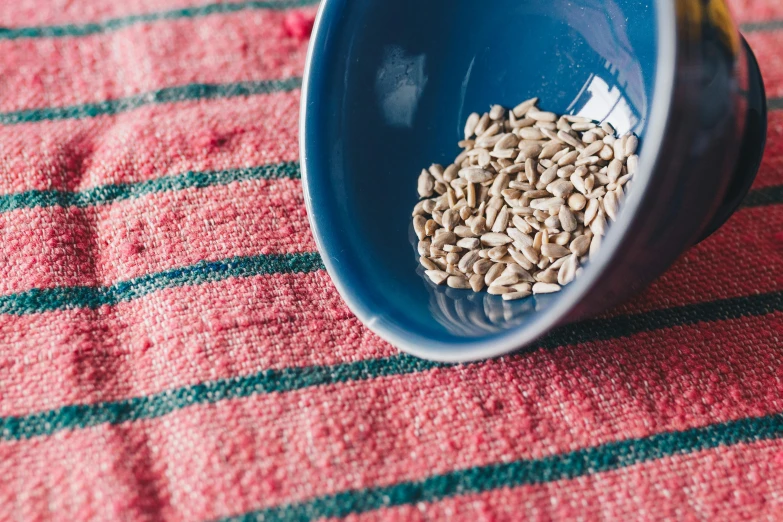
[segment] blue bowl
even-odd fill
[[[321,5],[311,43],[303,90],[301,121],[301,159],[308,210],[315,238],[329,274],[350,308],[371,329],[402,350],[424,358],[442,361],[467,361],[504,354],[528,344],[552,328],[605,310],[623,301],[661,274],[682,252],[720,226],[736,208],[755,177],[766,137],[766,109],[763,87],[756,61],[734,26],[722,0],[549,0],[497,0],[487,3],[449,0],[325,0]],[[498,103],[508,107],[538,95],[543,109],[609,121],[620,133],[630,130],[640,136],[640,167],[618,221],[611,226],[600,251],[586,266],[583,274],[559,293],[507,302],[496,296],[435,286],[424,276],[417,259],[410,212],[417,201],[416,180],[421,168],[434,163],[449,164],[459,151],[457,147],[467,115]]]

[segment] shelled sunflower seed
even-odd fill
[[[533,294],[557,292],[581,273],[581,265],[598,251],[609,222],[617,219],[627,191],[638,168],[638,138],[630,132],[620,137],[608,122],[600,124],[579,116],[560,116],[537,108],[538,98],[532,98],[509,110],[497,104],[484,114],[473,113],[466,120],[463,140],[458,144],[462,151],[450,166],[434,164],[420,173],[417,184],[420,201],[413,209],[413,228],[419,240],[417,250],[426,274],[434,283],[502,296],[506,300],[519,299]]]

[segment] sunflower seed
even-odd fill
[[[488,253],[489,259],[496,262],[500,261],[504,257],[505,257],[508,251],[508,247],[504,245],[491,248]]]
[[[484,133],[489,126],[491,122],[490,118],[488,113],[484,113],[480,118],[479,121],[474,129],[474,135],[478,136]]]
[[[545,256],[551,258],[559,258],[569,254],[570,252],[568,249],[562,246],[555,243],[545,243],[541,245],[541,253]]]
[[[428,258],[422,255],[419,259],[420,264],[427,270],[437,270],[440,268],[435,263]]]
[[[567,256],[567,260],[563,263],[558,272],[557,277],[557,283],[564,286],[572,282],[575,277],[576,271],[578,267],[578,257],[572,254]]]
[[[463,238],[457,241],[456,245],[464,249],[469,250],[474,250],[480,247],[480,240],[476,238]]]
[[[576,149],[581,150],[585,148],[581,140],[577,139],[570,134],[562,130],[556,135],[559,140],[567,144]]]
[[[585,195],[587,195],[592,191],[594,186],[595,186],[595,178],[594,174],[590,174],[590,175],[586,177],[584,181]]]
[[[447,285],[452,288],[459,289],[466,289],[471,288],[468,279],[463,276],[457,275],[452,275],[447,278]]]
[[[585,122],[573,122],[571,125],[572,130],[582,132],[588,131],[596,128],[596,124],[591,121],[587,121]]]
[[[515,248],[509,248],[509,254],[515,263],[526,270],[531,270],[535,264],[530,262],[520,251]],[[524,248],[530,248],[528,247],[521,247]]]
[[[422,169],[421,173],[418,179],[418,188],[417,188],[419,196],[423,198],[431,197],[434,189],[434,180],[431,175],[426,169]]]
[[[565,148],[565,144],[558,141],[552,141],[542,147],[538,156],[539,159],[547,159],[551,158],[560,151]]]
[[[502,274],[493,281],[490,286],[509,286],[518,283],[519,279],[517,275],[513,274]]]
[[[585,225],[589,225],[595,217],[599,209],[599,202],[595,199],[591,199],[587,204],[585,211],[584,222]]]
[[[599,141],[595,141],[583,149],[580,153],[580,158],[592,156],[600,152],[604,147],[606,145]]]
[[[498,211],[494,206],[490,206],[486,211],[486,224],[487,228],[491,229],[494,224],[496,218],[498,213]]]
[[[519,137],[524,140],[531,140],[536,141],[544,139],[544,134],[538,128],[534,127],[527,127],[525,128],[521,128],[518,133]]]
[[[478,166],[484,169],[490,165],[492,159],[489,152],[486,149],[482,148],[477,150],[477,162]]]
[[[557,175],[557,166],[554,165],[543,172],[535,186],[537,189],[542,190],[556,179]]]
[[[497,246],[509,244],[513,241],[508,235],[502,233],[498,233],[490,232],[491,233],[486,233],[481,236],[481,240],[482,244],[492,247]]]
[[[494,146],[495,150],[511,149],[515,148],[518,144],[520,140],[513,134],[509,133],[504,135]]]
[[[563,179],[559,179],[547,185],[546,190],[556,197],[563,199],[567,197],[573,192],[574,188],[573,183],[567,180]]]
[[[521,119],[511,121],[511,125],[512,129],[516,129],[528,127],[532,126],[537,122],[531,118],[523,118]]]
[[[460,217],[458,211],[448,209],[443,213],[442,220],[442,226],[450,231],[459,223]]]
[[[493,173],[483,168],[475,167],[468,167],[470,168],[463,169],[459,171],[459,176],[464,179],[470,183],[480,183],[488,181],[493,178]]]
[[[435,269],[431,270],[426,270],[425,273],[431,281],[437,285],[439,285],[443,283],[450,277],[448,273],[444,271]]]
[[[535,199],[530,202],[530,208],[537,210],[550,211],[548,210],[556,207],[558,208],[565,203],[564,199],[557,197],[547,198]]]
[[[549,229],[553,229],[556,230],[560,228],[560,224],[559,217],[558,215],[551,215],[544,221],[544,225]],[[559,211],[558,209],[558,213],[559,215]]]
[[[626,137],[621,137],[623,138],[617,139],[614,143],[614,157],[616,160],[625,161],[626,156],[625,155],[625,151]]]
[[[469,280],[469,284],[471,288],[474,292],[480,292],[484,287],[484,279],[482,275],[478,274],[473,274]]]
[[[501,262],[495,264],[489,269],[485,275],[484,281],[487,286],[491,286],[494,281],[501,276],[502,273],[505,269],[505,264]]]
[[[425,223],[424,230],[424,234],[427,236],[431,236],[435,233],[439,226],[439,225],[434,219],[430,219]],[[440,214],[434,214],[437,216]]]
[[[613,148],[608,145],[604,144],[600,151],[598,155],[602,160],[607,161],[611,161],[614,157]]]
[[[437,248],[441,248],[447,244],[452,244],[456,243],[456,236],[454,232],[448,231],[444,229],[439,229],[436,233],[432,241],[432,247]]]
[[[559,269],[569,256],[565,256],[565,257],[560,258],[551,263],[549,267],[550,270],[554,270]]]
[[[638,168],[638,155],[634,154],[628,157],[626,167],[629,174],[635,174]]]
[[[614,182],[621,176],[623,168],[623,163],[617,159],[613,159],[610,163],[608,167],[607,175],[609,182]]]
[[[537,272],[535,276],[535,281],[543,283],[557,283],[558,269],[557,269],[550,266],[544,270]]]
[[[624,151],[625,157],[629,157],[635,154],[638,146],[638,139],[633,133],[627,136],[624,147]]]
[[[465,273],[469,273],[473,268],[474,264],[479,260],[478,250],[471,250],[461,257],[458,263],[458,268],[461,272]]]
[[[492,229],[493,232],[501,232],[505,231],[508,226],[509,216],[508,207],[504,206],[499,212],[493,224]]]
[[[566,205],[562,205],[558,215],[560,224],[562,228],[565,232],[572,232],[576,230],[577,226],[577,222],[576,218],[570,208]]]
[[[604,209],[608,217],[614,222],[617,218],[617,214],[619,209],[618,206],[617,196],[616,196],[615,192],[609,192],[604,196],[603,201]]]
[[[516,215],[512,217],[512,223],[519,232],[523,234],[529,234],[533,232],[532,228],[520,215]]]
[[[515,161],[515,163],[523,163],[529,158],[534,158],[538,157],[542,153],[543,147],[539,142],[532,142],[526,141],[519,144],[518,148],[520,152]]]
[[[581,158],[576,160],[574,164],[578,167],[578,166],[589,165],[594,165],[601,161],[600,157],[596,156],[588,156],[590,157]]]
[[[556,114],[549,112],[542,111],[535,109],[530,109],[526,112],[527,117],[531,118],[539,122],[554,122],[558,119]]]
[[[489,113],[490,119],[494,121],[500,120],[505,114],[505,108],[500,105],[493,105]]]
[[[521,282],[534,282],[533,277],[528,270],[524,268],[520,265],[513,263],[515,264],[508,264],[502,275],[513,275],[517,277]]]
[[[487,288],[487,292],[491,295],[503,295],[505,294],[513,292],[511,291],[513,290],[508,287],[500,286],[490,286]]]
[[[585,132],[582,137],[582,141],[587,144],[591,144],[595,142],[600,141],[598,134],[591,130],[592,131]]]
[[[574,211],[579,211],[584,209],[587,200],[583,195],[578,193],[574,193],[569,197],[567,202],[570,209]]]
[[[545,294],[558,292],[562,289],[558,284],[537,282],[533,285],[532,290],[533,294]]]
[[[570,247],[570,251],[575,255],[580,257],[585,255],[590,247],[591,237],[583,235],[574,239],[571,243]]]
[[[509,301],[521,299],[530,296],[532,292],[530,291],[509,291],[511,292],[501,294],[504,301]]]
[[[441,257],[445,258],[446,254],[446,252],[440,248],[431,245],[430,248],[430,258],[434,260],[437,258],[441,258]]]
[[[513,164],[509,166],[502,169],[500,173],[509,176],[524,171],[525,167],[524,164]]]
[[[579,193],[585,194],[588,192],[585,186],[585,181],[579,174],[575,172],[570,178],[572,184]]]
[[[494,262],[489,259],[480,259],[474,263],[473,268],[473,272],[476,274],[485,275],[490,268],[494,266]]]
[[[470,227],[467,232],[460,237],[476,237],[486,232],[487,230],[487,225],[486,218],[480,216],[475,219]],[[455,227],[455,231],[457,230]]]
[[[473,136],[475,133],[475,131],[481,117],[478,113],[471,113],[467,119],[464,130],[464,136],[466,140]]]
[[[531,108],[535,106],[538,101],[538,97],[534,97],[524,101],[519,104],[515,107],[514,107],[513,111],[516,117],[521,117],[528,112]]]
[[[596,255],[600,249],[602,240],[600,235],[596,235],[592,238],[589,250],[589,256],[592,257]]]

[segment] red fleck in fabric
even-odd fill
[[[0,520],[510,521],[523,520],[780,520],[783,516],[783,227],[783,65],[777,51],[783,43],[783,8],[778,0],[732,0],[731,8],[758,56],[772,103],[768,147],[756,183],[744,206],[717,233],[688,252],[644,293],[616,310],[558,334],[524,353],[465,365],[435,365],[404,356],[366,329],[347,309],[321,265],[307,221],[297,160],[300,78],[316,10],[314,1],[93,0],[50,2],[25,0],[0,4]]]

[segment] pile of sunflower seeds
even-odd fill
[[[629,133],[619,137],[609,123],[598,124],[584,117],[560,116],[537,108],[538,98],[532,98],[509,110],[497,104],[482,116],[474,112],[468,117],[460,146],[463,150],[448,167],[436,164],[422,171],[418,179],[418,194],[422,198],[413,210],[413,227],[418,239],[418,253],[426,274],[434,283],[481,292],[486,287],[488,292],[512,301],[529,295],[557,292],[581,273],[581,265],[599,249],[609,220],[615,221],[638,164],[638,137]]]

